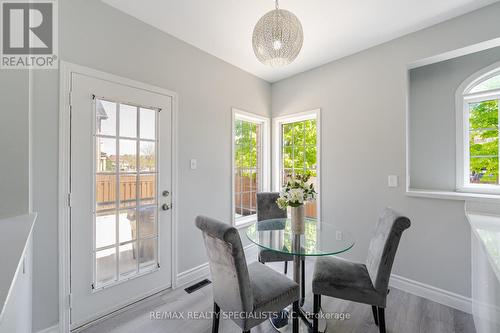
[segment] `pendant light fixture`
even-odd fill
[[[275,9],[265,14],[257,23],[254,29],[252,41],[254,53],[259,61],[267,65],[275,67],[288,65],[295,60],[301,50],[303,42],[303,33],[302,26],[298,18],[294,14],[289,11],[279,8],[278,0],[275,0]]]

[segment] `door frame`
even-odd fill
[[[122,85],[141,89],[168,96],[172,98],[172,117],[171,128],[172,138],[171,142],[172,148],[171,174],[172,180],[172,192],[171,251],[171,288],[176,289],[178,265],[177,261],[178,195],[178,130],[178,94],[169,90],[105,72],[67,62],[60,61],[59,102],[59,143],[58,198],[58,235],[59,287],[59,332],[66,333],[70,331],[70,314],[71,300],[70,277],[71,266],[70,249],[70,171],[70,142],[71,75],[76,73]],[[147,295],[142,295],[138,298],[130,301],[134,302],[158,292],[160,290],[155,290]]]

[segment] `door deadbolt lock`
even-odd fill
[[[170,209],[171,207],[167,204],[163,204],[162,206],[162,210],[166,211]]]
[[[170,193],[168,193],[170,192],[166,190],[162,192],[162,194],[164,197],[168,197]]]

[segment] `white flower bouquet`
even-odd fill
[[[281,190],[280,195],[276,202],[281,209],[286,210],[288,206],[294,207],[298,207],[302,205],[306,202],[312,200],[316,197],[316,192],[312,183],[308,183],[310,176],[308,175],[296,175],[296,176],[288,180]]]

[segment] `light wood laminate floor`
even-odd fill
[[[183,290],[167,291],[135,305],[131,308],[89,327],[82,331],[86,333],[160,333],[180,332],[187,333],[206,333],[211,332],[211,319],[150,319],[152,312],[172,312],[183,313],[186,318],[189,311],[211,311],[213,306],[211,284],[191,294],[187,294]],[[471,315],[399,290],[391,287],[386,313],[387,332],[416,333],[449,333],[453,332],[468,333],[475,332],[473,320]],[[378,333],[378,327],[374,324],[370,306],[335,299],[323,296],[322,301],[323,312],[350,313],[350,320],[340,320],[332,319],[327,321],[327,333]],[[306,266],[306,285],[310,288],[306,291],[307,297],[305,307],[311,309],[311,277],[314,261],[308,260]],[[221,320],[219,333],[231,333],[242,332],[239,328],[229,320]],[[276,332],[268,321],[251,330],[255,333],[269,333]],[[268,264],[282,273],[283,263]]]

